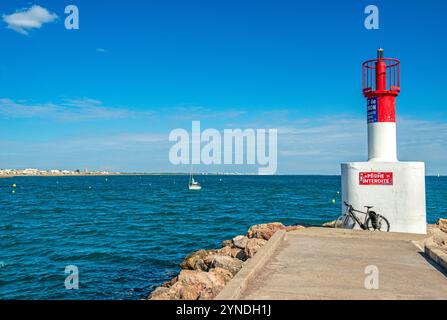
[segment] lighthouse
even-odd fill
[[[396,98],[400,91],[400,60],[389,58],[383,58],[383,49],[377,50],[377,59],[370,60],[363,63],[363,94],[367,100],[368,143],[368,161],[372,161],[397,162],[396,124],[396,118],[395,114],[396,106]]]
[[[372,206],[374,211],[388,219],[391,232],[400,232],[426,234],[425,166],[423,162],[398,162],[397,151],[396,100],[400,92],[400,60],[392,58],[384,58],[384,49],[377,49],[377,58],[363,62],[362,67],[363,85],[362,92],[366,100],[366,118],[368,138],[368,161],[344,163],[341,166],[343,202],[353,205],[356,209],[364,211],[364,206]],[[346,208],[341,208],[343,214]]]

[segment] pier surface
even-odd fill
[[[325,228],[308,228],[291,232],[278,231],[269,241],[242,269],[219,294],[216,299],[339,299],[447,299],[447,274],[427,257],[419,243],[426,236],[410,234],[372,232]],[[369,266],[377,266],[379,273],[379,289],[365,289],[365,280],[368,276],[364,270]]]

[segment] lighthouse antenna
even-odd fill
[[[384,57],[384,50],[383,48],[379,48],[377,51],[377,58],[379,59],[383,59]]]

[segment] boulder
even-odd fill
[[[227,246],[231,246],[232,244],[232,240],[224,240],[223,242],[222,240],[221,247],[223,248]]]
[[[214,287],[213,281],[210,277],[208,272],[197,270],[182,270],[179,275],[179,280],[172,288],[175,290],[179,291],[180,299],[193,299],[195,300],[199,298],[203,291],[207,290],[212,292]]]
[[[217,254],[225,256],[232,256],[232,250],[231,246],[227,246],[223,247],[217,251]]]
[[[150,295],[148,299],[151,300],[175,300],[180,298],[180,296],[178,294],[176,297],[176,291],[166,287],[157,287]]]
[[[242,249],[244,249],[247,243],[248,239],[248,237],[247,236],[239,235],[235,237],[234,237],[232,241],[233,246]]]
[[[447,246],[447,233],[444,232],[439,229],[435,229],[433,232],[433,233],[432,237],[431,237],[436,244],[436,245],[440,247],[444,247]]]
[[[245,254],[248,258],[252,258],[262,246],[264,246],[267,241],[267,240],[255,238],[253,238],[248,241],[246,246],[244,250]]]
[[[213,268],[207,273],[213,285],[212,287],[208,287],[200,293],[199,300],[210,300],[214,299],[217,295],[223,288],[231,279],[233,277],[230,271],[220,268]]]
[[[168,288],[170,287],[178,281],[178,277],[177,276],[175,277],[169,281],[165,282],[162,286],[162,287],[166,287]]]
[[[305,229],[305,227],[300,225],[292,225],[294,226],[289,226],[285,227],[286,232],[288,232],[298,230]]]
[[[216,279],[216,284],[223,287],[225,285],[233,278],[233,274],[228,270],[221,268],[214,268],[209,271],[209,274],[213,275]]]
[[[250,238],[257,238],[261,239],[268,240],[272,237],[275,232],[279,230],[285,229],[285,227],[282,223],[276,222],[272,223],[262,224],[260,224],[250,227],[247,233],[247,237]]]
[[[196,270],[184,270],[180,273],[178,282],[173,287],[174,290],[178,290],[179,292],[180,299],[189,300],[197,300],[195,299],[208,300],[213,299],[232,278],[231,272],[227,270],[219,268],[215,268],[207,272]]]
[[[335,220],[327,222],[322,225],[324,227],[330,228],[341,227],[341,222],[343,221],[339,220]]]
[[[207,269],[205,264],[203,260],[204,258],[205,257],[215,251],[199,250],[188,255],[183,261],[180,265],[181,268],[187,270],[205,270]]]
[[[183,285],[183,283],[178,289],[179,291],[180,299],[185,300],[198,300],[200,296],[200,292],[198,292],[193,288],[187,285]]]
[[[229,256],[214,255],[213,258],[211,266],[214,268],[221,268],[230,271],[232,275],[234,275],[242,268],[243,262],[237,258],[233,258]]]
[[[440,230],[446,233],[447,233],[447,219],[439,219],[437,223],[438,226]]]
[[[247,258],[246,254],[244,249],[237,248],[235,247],[236,248],[231,248],[231,257],[236,258],[240,260],[245,261]]]
[[[218,250],[216,254],[224,256],[228,256],[239,259],[240,260],[245,261],[247,257],[246,256],[244,249],[242,249],[235,247],[227,246]],[[213,259],[212,255],[210,255],[205,258],[204,259],[205,264],[209,267],[211,262],[210,258]]]

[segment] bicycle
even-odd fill
[[[390,223],[386,218],[379,214],[371,210],[374,206],[364,206],[368,210],[365,212],[354,209],[354,207],[348,203],[344,202],[345,206],[347,206],[347,210],[345,214],[335,221],[335,228],[341,219],[341,226],[345,226],[344,227],[352,225],[353,229],[356,223],[360,226],[360,228],[363,230],[382,231],[389,232],[390,228]],[[361,213],[365,215],[365,219],[364,222],[361,222],[360,218],[358,218],[355,212]]]

